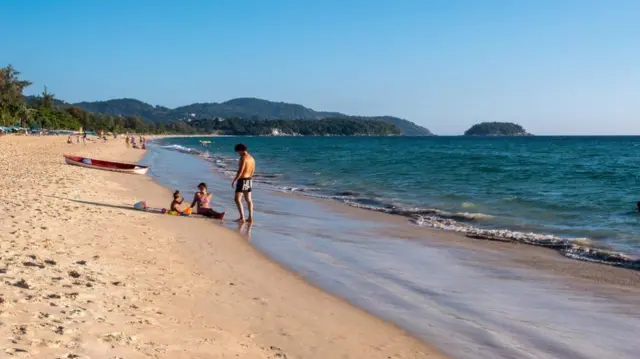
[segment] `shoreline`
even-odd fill
[[[640,297],[640,271],[632,269],[594,262],[577,260],[564,256],[559,252],[550,248],[513,242],[497,241],[477,239],[455,232],[436,228],[415,226],[409,227],[403,226],[409,222],[405,217],[391,214],[365,210],[327,199],[302,196],[292,193],[278,193],[281,195],[312,200],[334,211],[373,221],[392,224],[399,238],[414,240],[424,237],[433,245],[448,245],[484,253],[499,252],[505,255],[503,263],[515,268],[519,267],[538,272],[559,275],[591,282],[637,289]]]
[[[0,331],[6,339],[0,347],[12,356],[27,353],[32,357],[67,356],[89,358],[105,353],[130,358],[140,358],[152,355],[162,358],[213,358],[235,356],[255,358],[288,357],[327,358],[331,357],[412,358],[444,358],[440,354],[402,330],[313,286],[264,256],[235,231],[217,225],[206,219],[165,216],[131,210],[129,206],[139,200],[146,200],[151,207],[163,207],[170,198],[170,190],[145,177],[91,170],[63,164],[61,153],[66,152],[108,159],[137,161],[145,152],[125,149],[123,142],[93,143],[85,146],[63,144],[60,137],[34,137],[5,138],[0,140],[3,168],[6,174],[0,183],[0,194],[7,200],[3,209],[6,214],[3,236],[13,239],[1,241],[0,274],[4,280],[0,304],[2,325]],[[30,213],[40,213],[36,220]]]
[[[633,254],[614,249],[607,245],[582,238],[576,238],[536,232],[527,232],[509,229],[483,228],[475,217],[480,216],[490,216],[479,213],[449,212],[435,208],[424,208],[420,209],[396,207],[389,207],[383,204],[378,205],[362,204],[355,200],[344,197],[341,193],[337,195],[299,191],[299,188],[289,186],[283,187],[268,183],[277,191],[307,198],[330,200],[353,208],[396,216],[406,219],[419,227],[444,231],[450,233],[456,233],[471,240],[483,240],[489,242],[500,242],[516,244],[524,244],[528,246],[545,248],[545,250],[552,250],[567,258],[577,261],[583,261],[632,270],[640,272],[640,257]],[[204,154],[197,149],[187,148],[188,152],[178,151],[197,156]],[[216,163],[215,166],[221,169],[226,169]],[[214,155],[208,158],[214,159],[218,157]],[[173,136],[159,138],[164,140]],[[261,182],[259,178],[254,182]]]

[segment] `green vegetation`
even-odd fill
[[[154,123],[168,123],[173,121],[197,118],[234,118],[246,120],[317,120],[327,118],[334,118],[382,121],[394,125],[399,128],[403,135],[410,136],[427,136],[432,134],[429,130],[406,120],[391,116],[371,117],[364,117],[350,116],[336,112],[325,112],[315,111],[300,105],[281,102],[275,102],[253,98],[237,98],[220,103],[197,103],[172,109],[160,106],[154,106],[135,99],[118,99],[105,101],[76,103],[74,105],[91,112],[104,113],[114,115],[137,116]]]
[[[531,136],[523,127],[519,125],[514,123],[502,122],[483,122],[485,123],[475,124],[463,134],[466,136]]]
[[[47,88],[38,96],[23,96],[23,90],[32,84],[19,78],[21,74],[10,65],[0,69],[0,126],[14,126],[34,128],[77,130],[81,128],[91,131],[151,133],[180,133],[184,134],[205,133],[219,133],[239,135],[272,135],[276,129],[278,134],[299,135],[432,135],[428,130],[406,120],[388,116],[380,117],[355,117],[333,112],[318,112],[300,105],[249,98],[240,98],[220,103],[194,104],[173,109],[160,106],[153,106],[135,99],[120,99],[105,101],[70,104],[59,100]]]
[[[120,132],[142,132],[146,133],[164,131],[173,126],[157,126],[138,117],[132,116],[114,116],[96,113],[91,113],[78,107],[70,105],[56,99],[54,94],[48,91],[46,87],[40,96],[25,98],[22,91],[32,83],[20,79],[20,73],[10,65],[4,68],[0,68],[0,126],[16,126],[20,127],[75,130],[82,128],[86,130],[100,130]]]
[[[25,120],[31,113],[25,103],[23,96],[23,90],[32,83],[18,79],[21,74],[10,65],[4,68],[0,68],[0,125],[13,125]]]
[[[395,126],[382,121],[355,119],[331,118],[316,120],[245,120],[235,118],[231,119],[216,119],[194,120],[188,124],[198,132],[209,133],[217,133],[229,135],[250,135],[254,136],[267,135],[287,135],[320,136],[332,135],[337,136],[377,136],[400,135],[400,130]]]

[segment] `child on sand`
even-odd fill
[[[181,196],[180,191],[176,190],[173,195],[173,200],[171,203],[170,207],[170,211],[174,211],[181,214],[183,211],[180,207],[180,206],[184,201],[184,200]]]

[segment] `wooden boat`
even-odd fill
[[[142,166],[134,164],[114,162],[87,158],[79,156],[63,155],[67,164],[96,169],[132,174],[145,175],[150,167],[147,166]]]

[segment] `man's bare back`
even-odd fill
[[[253,177],[255,170],[255,161],[254,157],[247,153],[240,159],[239,168],[240,174],[239,179],[249,179]]]

